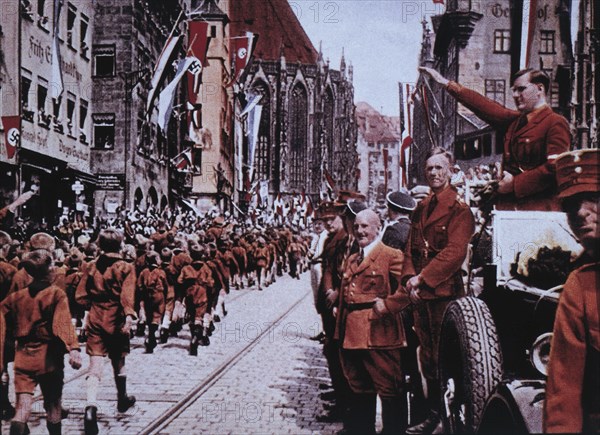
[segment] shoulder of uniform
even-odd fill
[[[466,202],[465,202],[463,197],[459,194],[457,193],[455,198],[455,202],[461,205],[467,206]]]
[[[589,263],[579,267],[572,272],[574,275],[579,273],[595,271],[600,271],[600,262],[592,262],[594,263]]]

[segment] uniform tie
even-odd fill
[[[524,127],[527,124],[528,120],[526,115],[524,114],[519,117],[515,131],[517,131]]]
[[[361,248],[358,254],[357,260],[357,264],[360,265],[364,259],[364,250]]]
[[[427,213],[427,219],[431,215],[435,208],[437,204],[437,197],[434,195],[431,199],[428,206]]]

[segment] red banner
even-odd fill
[[[15,156],[16,150],[20,143],[20,116],[2,116],[2,122],[5,133],[5,141],[6,151],[8,159],[11,159]]]
[[[210,40],[208,36],[208,31],[209,23],[204,21],[188,21],[189,33],[188,40],[190,41],[187,54],[196,57],[200,62],[203,68],[206,66],[206,62],[207,52]],[[198,102],[201,79],[201,74],[194,74],[188,71],[187,75],[188,93],[189,97],[188,99],[190,103],[194,104]]]
[[[225,87],[230,87],[237,81],[244,71],[250,60],[257,36],[248,31],[246,36],[240,37],[232,38],[232,48],[234,68],[230,82]]]

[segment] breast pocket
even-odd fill
[[[526,137],[521,137],[517,139],[517,148],[516,153],[518,165],[523,169],[530,169],[543,163],[546,159],[543,150],[542,138]]]
[[[367,293],[377,293],[383,286],[384,280],[382,275],[373,274],[366,278],[363,282],[362,288],[362,292]]]
[[[447,226],[445,225],[437,225],[434,227],[433,242],[433,249],[440,250],[446,247],[448,241]]]

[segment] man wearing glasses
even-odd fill
[[[444,77],[434,69],[420,66],[420,71],[444,87],[455,99],[497,130],[504,132],[503,169],[498,187],[499,198],[496,208],[506,210],[561,210],[556,195],[555,168],[555,156],[570,150],[570,136],[568,123],[566,119],[552,110],[547,102],[546,97],[551,81],[546,74],[539,70],[529,69],[521,70],[514,74],[511,83],[513,96],[517,110],[511,110],[480,94]]]

